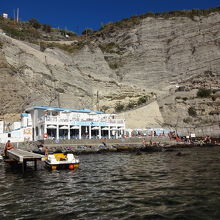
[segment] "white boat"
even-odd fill
[[[50,154],[45,161],[46,166],[53,170],[60,169],[70,169],[72,170],[78,167],[79,165],[79,158],[71,153],[66,154],[62,153],[53,153],[55,154]]]

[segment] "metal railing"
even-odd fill
[[[112,124],[123,125],[124,125],[125,121],[126,120],[120,119],[114,119],[102,118],[98,119],[86,118],[81,119],[79,118],[64,118],[57,116],[44,116],[42,117],[38,120],[43,122],[43,121],[51,123],[63,123],[80,122],[104,122]]]

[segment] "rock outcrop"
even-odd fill
[[[108,32],[90,37],[85,46],[73,53],[68,53],[57,48],[48,48],[42,53],[40,46],[13,39],[0,33],[0,84],[1,92],[0,97],[1,105],[0,109],[1,115],[18,113],[33,105],[48,105],[77,108],[90,108],[114,112],[116,105],[121,104],[125,108],[131,104],[136,108],[141,97],[147,97],[147,101],[153,100],[157,103],[152,110],[152,105],[143,107],[153,112],[160,111],[148,122],[137,123],[135,127],[145,127],[151,124],[168,124],[175,127],[177,123],[181,126],[193,126],[199,123],[210,123],[214,116],[210,113],[219,111],[219,99],[217,95],[214,101],[210,101],[211,97],[206,100],[196,99],[196,93],[199,88],[219,89],[220,61],[220,14],[216,12],[205,16],[161,18],[146,17],[131,28]],[[182,94],[175,92],[176,85],[188,87]],[[188,110],[192,105],[197,112],[195,117],[190,116]],[[145,113],[141,111],[138,115],[142,114],[145,118]],[[207,72],[212,73],[207,78]]]

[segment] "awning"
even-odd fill
[[[58,128],[60,129],[68,129],[68,126],[62,126],[60,127]]]
[[[79,126],[73,126],[69,129],[79,129]]]
[[[91,128],[91,130],[99,130],[99,127],[96,126],[96,127]]]
[[[50,129],[55,129],[58,128],[54,125],[48,125],[47,128]]]

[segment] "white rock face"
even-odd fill
[[[155,101],[146,106],[144,106],[132,111],[128,111],[123,113],[119,113],[118,116],[118,118],[124,118],[126,123],[126,127],[129,128],[133,129],[137,129],[139,128],[144,129],[147,127],[156,127],[160,128],[164,122],[162,115],[159,109],[159,105],[158,105],[157,101]]]
[[[161,92],[167,88],[169,88],[170,82],[180,82],[192,76],[198,75],[211,68],[215,71],[219,71],[220,67],[220,52],[219,48],[220,42],[220,15],[214,13],[206,17],[197,17],[196,21],[189,18],[181,17],[167,19],[149,18],[142,20],[141,24],[135,27],[127,34],[122,35],[115,33],[111,40],[117,43],[122,48],[126,48],[126,52],[119,59],[124,61],[123,66],[119,68],[118,75],[122,76],[121,82],[134,85],[134,84],[140,87]]]

